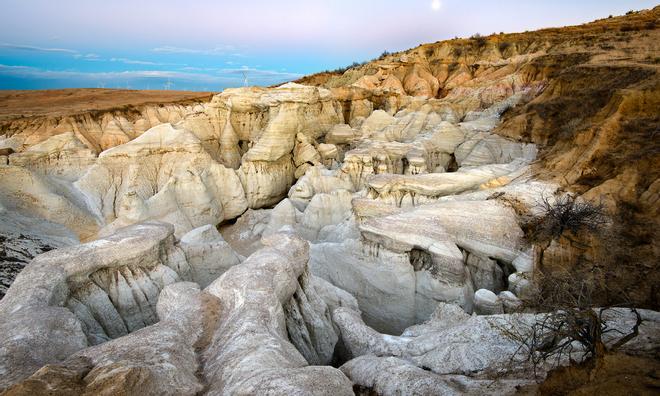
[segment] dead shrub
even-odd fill
[[[471,42],[478,48],[482,48],[486,46],[488,41],[487,38],[478,33],[476,33],[470,37]]]
[[[629,308],[635,319],[635,323],[629,331],[624,331],[609,326],[607,319],[608,315],[621,313],[613,311],[613,306],[595,308],[593,299],[594,287],[592,281],[577,279],[574,274],[567,271],[556,272],[549,276],[541,276],[536,283],[543,283],[544,293],[536,293],[532,300],[525,301],[526,307],[542,312],[530,324],[511,323],[507,326],[500,326],[499,330],[506,336],[519,344],[519,348],[511,358],[511,365],[515,361],[525,361],[532,364],[536,376],[538,367],[548,364],[553,368],[569,363],[585,362],[594,363],[600,360],[608,353],[615,352],[638,335],[642,319],[638,311],[633,308]]]
[[[538,243],[543,243],[557,240],[567,232],[577,235],[583,232],[600,233],[609,222],[602,203],[597,204],[579,199],[575,194],[565,194],[554,199],[549,196],[543,196],[537,204],[536,210],[538,214],[523,221],[523,229],[531,242]]]

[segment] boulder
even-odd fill
[[[488,315],[499,314],[503,313],[503,306],[502,302],[496,294],[489,290],[484,289],[480,289],[475,292],[474,301],[474,309],[476,314],[483,315]]]

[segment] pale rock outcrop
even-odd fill
[[[350,107],[348,119],[349,124],[354,125],[354,121],[358,119],[362,119],[368,117],[374,111],[374,106],[372,102],[368,99],[355,99],[350,102]]]
[[[517,296],[524,299],[532,297],[534,294],[536,289],[531,280],[531,275],[524,273],[517,272],[512,274],[508,278],[509,290]]]
[[[60,363],[46,365],[22,382],[18,383],[8,390],[8,394],[19,395],[52,392],[68,394],[127,394],[194,395],[203,390],[203,384],[196,375],[198,363],[194,348],[197,340],[201,337],[208,319],[203,317],[217,308],[207,296],[203,295],[196,284],[182,282],[167,286],[161,294],[157,307],[160,322],[128,335],[96,346],[84,349]]]
[[[227,167],[236,168],[235,163],[226,163],[223,161],[225,152],[222,151],[223,145],[227,140],[227,136],[219,136],[217,131],[208,115],[205,111],[205,106],[200,105],[183,116],[182,120],[178,122],[171,121],[172,124],[192,132],[200,141],[204,150],[208,152],[214,160],[220,162]],[[240,157],[238,159],[240,163]]]
[[[460,388],[452,386],[451,382],[401,359],[394,357],[381,357],[366,355],[352,360],[342,365],[340,369],[360,390],[366,392],[370,391],[382,396],[407,395],[461,395]]]
[[[283,307],[286,318],[286,324],[288,336],[291,342],[305,358],[308,363],[314,365],[329,365],[332,360],[339,337],[338,330],[334,327],[331,316],[331,310],[321,296],[317,293],[313,284],[323,282],[318,278],[311,276],[306,271],[298,280],[298,286],[292,297]],[[335,287],[325,282],[321,288],[325,287],[327,291]],[[357,308],[357,303],[349,299],[349,304]],[[334,293],[336,301],[341,298],[338,293]]]
[[[360,227],[370,235],[381,236],[377,241],[387,247],[394,248],[395,244],[403,242],[406,249],[416,246],[431,253],[434,257],[447,256],[446,263],[459,261],[463,262],[462,255],[456,246],[482,257],[488,257],[510,263],[519,255],[525,246],[524,235],[518,224],[515,212],[509,207],[495,200],[476,201],[468,200],[460,201],[454,200],[419,206],[414,209],[367,221]]]
[[[272,89],[254,88],[229,89],[215,96],[208,109],[207,113],[218,129],[221,140],[220,150],[223,163],[233,168],[237,167],[237,154],[243,155],[238,173],[246,193],[249,208],[259,208],[275,204],[285,196],[288,189],[293,184],[296,168],[308,162],[313,163],[321,160],[310,141],[322,137],[333,125],[343,122],[343,117],[340,104],[332,98],[330,91],[320,88],[290,83]],[[300,142],[296,147],[296,137],[300,134]],[[300,170],[297,175],[303,174],[304,170]]]
[[[8,211],[15,212],[28,217],[36,217],[60,224],[75,232],[80,239],[85,239],[97,234],[101,222],[86,205],[84,196],[68,182],[49,177],[40,172],[17,166],[0,166],[0,203]]]
[[[327,225],[320,230],[316,241],[323,242],[331,242],[338,243],[348,239],[359,239],[360,235],[359,230],[356,224],[356,220],[355,216],[351,216],[346,220],[338,224]]]
[[[141,392],[146,394],[191,395],[204,391],[212,394],[281,393],[292,394],[351,394],[351,383],[339,370],[310,364],[328,364],[334,356],[340,330],[332,320],[332,311],[344,307],[354,312],[359,308],[353,297],[307,272],[308,248],[306,242],[291,235],[277,234],[264,239],[265,248],[254,254],[242,265],[233,266],[203,292],[196,283],[178,281],[195,276],[182,250],[174,244],[173,226],[162,223],[144,223],[121,230],[116,234],[94,242],[39,255],[21,274],[0,304],[0,312],[7,320],[0,323],[0,390],[8,389],[11,394],[32,394],[46,391],[82,394],[112,394]],[[185,244],[218,243],[218,235],[206,226],[183,237]]]
[[[328,168],[332,168],[336,165],[339,158],[339,151],[336,145],[332,144],[328,144],[320,143],[317,148],[323,164]]]
[[[496,292],[501,291],[505,289],[505,273],[495,260],[474,254],[468,254],[468,256],[464,263],[469,267],[471,279],[475,289],[485,289]]]
[[[69,181],[73,181],[79,178],[89,166],[93,164],[96,158],[96,153],[78,140],[73,132],[69,132],[53,136],[42,142],[29,147],[24,151],[9,156],[9,164],[15,166],[21,166],[53,176],[63,178]]]
[[[523,303],[516,295],[509,291],[506,290],[499,293],[498,296],[503,305],[504,313],[514,313],[519,311],[523,307]]]
[[[350,125],[344,124],[337,124],[330,129],[325,136],[325,142],[328,144],[344,145],[349,144],[354,141],[357,137],[357,133]]]
[[[289,199],[298,210],[304,211],[316,194],[326,194],[342,189],[348,191],[353,192],[354,188],[352,183],[336,176],[333,171],[328,170],[321,166],[316,166],[309,169],[291,188],[288,193]]]
[[[259,208],[275,204],[281,200],[294,182],[295,168],[291,156],[288,154],[273,162],[261,161],[243,161],[241,166],[237,172],[244,190],[246,199],[250,208]]]
[[[272,218],[273,222],[270,226],[272,209],[257,209],[259,210],[248,209],[244,214],[237,218],[235,223],[222,225],[219,229],[223,237],[232,247],[239,254],[246,257],[263,247],[261,240],[262,236],[270,235],[289,225],[286,217],[284,219],[287,223],[278,224],[281,215],[287,216],[285,207],[280,207],[276,216]],[[264,234],[268,228],[268,233]]]
[[[207,286],[230,268],[243,262],[243,257],[237,254],[227,242],[222,237],[215,227],[211,225],[206,225],[190,231],[182,236],[178,244],[184,253],[191,270],[191,279],[203,289]]]
[[[347,308],[337,308],[332,316],[341,330],[341,336],[347,349],[355,358],[342,366],[341,370],[357,384],[369,391],[379,390],[387,394],[398,394],[394,389],[406,389],[413,393],[427,389],[432,384],[448,394],[479,394],[494,392],[498,394],[513,394],[519,386],[532,384],[537,380],[523,353],[519,353],[520,342],[506,334],[528,334],[531,330],[530,324],[543,319],[543,314],[530,314],[471,316],[440,303],[438,310],[427,323],[407,329],[400,337],[381,334],[365,325],[357,313]],[[623,348],[632,353],[644,355],[649,354],[658,343],[657,337],[648,346],[650,336],[658,331],[660,324],[657,312],[641,310],[642,324],[639,329],[639,335]],[[626,309],[612,309],[605,312],[604,318],[608,326],[625,334],[635,325],[636,316]],[[536,366],[536,373],[542,377],[552,365],[548,363]],[[605,338],[605,343],[612,343],[618,336]],[[395,388],[394,377],[402,382]],[[569,364],[567,358],[558,363]],[[579,358],[579,352],[572,357]]]
[[[484,289],[480,289],[475,292],[474,301],[474,309],[476,314],[483,315],[488,315],[499,314],[503,313],[503,304],[497,295],[490,290]]]
[[[208,393],[213,394],[259,394],[266,393],[347,395],[352,393],[350,381],[339,371],[330,367],[310,366],[301,353],[287,341],[287,327],[284,308],[298,291],[298,299],[294,305],[298,310],[303,304],[305,312],[315,311],[311,306],[321,301],[309,302],[309,294],[300,292],[299,278],[304,274],[308,257],[307,243],[300,239],[284,234],[277,234],[264,239],[266,247],[249,257],[242,265],[233,267],[207,288],[207,291],[218,298],[223,311],[205,354],[203,374],[209,384]],[[308,322],[297,322],[294,326],[305,326],[307,330],[320,328],[328,332],[333,328],[325,319],[316,316]],[[297,334],[304,335],[304,331],[296,331]],[[317,342],[326,342],[320,337]]]
[[[427,320],[439,302],[453,302],[472,313],[474,289],[486,287],[496,293],[505,288],[505,274],[497,261],[510,265],[525,249],[524,235],[518,224],[515,211],[497,200],[451,200],[419,206],[411,210],[390,212],[362,208],[356,211],[360,220],[358,227],[361,240],[320,240],[312,245],[311,269],[314,274],[351,293],[357,298],[366,323],[385,333],[398,333],[407,327]]]
[[[233,169],[238,169],[241,164],[241,150],[239,137],[234,130],[231,122],[231,118],[227,116],[221,131],[219,141],[220,147],[220,151],[219,155],[222,163],[226,166]],[[229,108],[231,108],[231,102],[229,99],[228,102]]]
[[[23,139],[17,136],[8,136],[5,134],[0,135],[0,155],[6,156],[16,152],[20,150],[22,146]]]
[[[293,155],[294,164],[298,167],[304,163],[309,163],[315,165],[320,163],[321,157],[319,153],[310,140],[305,134],[299,133],[296,137]]]
[[[425,261],[419,251],[410,252],[394,251],[381,247],[377,244],[350,239],[339,242],[319,242],[311,245],[310,266],[312,273],[355,296],[365,319],[370,325],[386,333],[397,334],[410,325],[422,322],[428,318],[438,301],[449,301],[464,305],[466,309],[471,310],[472,289],[470,283],[448,283],[430,272],[432,267],[414,268],[413,260]]]
[[[514,268],[515,268],[517,272],[526,273],[533,272],[534,266],[534,248],[530,248],[522,253],[513,260],[512,264]]]
[[[486,257],[510,263],[521,253],[526,246],[523,233],[518,223],[515,211],[507,205],[496,200],[490,200],[480,201],[476,200],[452,201],[447,200],[428,205],[421,206],[409,212],[394,216],[426,218],[435,220],[443,227],[454,243],[464,250]]]
[[[296,223],[297,219],[302,215],[300,213],[288,198],[284,198],[270,213],[270,217],[266,227],[262,233],[263,236],[269,236],[279,231],[282,227],[289,226],[293,227]]]
[[[203,148],[198,138],[188,131],[168,124],[163,124],[148,131],[129,143],[115,147],[100,154],[97,161],[75,185],[85,196],[87,204],[103,222],[108,224],[101,233],[106,235],[123,226],[151,219],[166,221],[175,225],[177,235],[181,235],[190,230],[205,224],[217,224],[223,220],[236,217],[246,209],[247,204],[241,183],[234,170],[226,168],[213,160]]]
[[[381,174],[372,176],[367,179],[370,196],[375,199],[381,199],[398,206],[412,206],[423,203],[431,202],[440,197],[476,190],[489,183],[501,184],[508,182],[507,176],[513,174],[521,169],[522,164],[518,162],[513,162],[508,164],[494,165],[487,165],[471,168],[461,168],[457,172],[447,173],[432,173],[412,175],[390,174]]]
[[[318,233],[325,226],[338,224],[352,216],[351,205],[352,195],[349,191],[341,189],[342,190],[336,190],[330,193],[323,193],[315,194],[303,212],[300,226],[302,235],[309,240],[316,240]]]
[[[186,104],[180,103],[169,103],[167,104],[146,104],[134,106],[129,111],[119,110],[84,111],[62,116],[42,116],[22,118],[16,118],[3,125],[3,129],[8,135],[4,140],[0,137],[0,147],[10,147],[16,152],[21,152],[50,138],[61,134],[73,132],[78,140],[82,142],[87,148],[97,153],[128,142],[149,129],[164,123],[176,123],[183,120],[195,119],[200,115],[204,118],[204,110],[206,105],[201,103]],[[200,133],[200,139],[205,142],[204,133]]]
[[[383,110],[374,110],[365,120],[362,124],[360,128],[360,134],[362,138],[368,138],[374,133],[381,130],[386,127],[394,123],[396,119]]]
[[[477,134],[466,141],[456,148],[455,154],[457,162],[459,166],[476,166],[490,164],[508,163],[518,158],[534,159],[536,153],[532,150],[533,145],[524,144],[509,140],[497,135],[487,134]]]
[[[91,344],[96,344],[121,336],[157,321],[156,307],[159,291],[187,275],[185,256],[174,244],[173,226],[162,223],[149,223],[125,229],[114,235],[90,243],[52,251],[38,256],[20,273],[0,303],[0,314],[4,319],[0,324],[0,369],[4,374],[0,380],[0,389],[23,379],[42,366],[60,361]]]

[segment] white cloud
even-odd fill
[[[243,75],[244,72],[253,77],[267,77],[265,76],[274,77],[280,77],[288,79],[296,79],[303,76],[302,74],[296,73],[287,72],[271,70],[267,70],[255,68],[251,68],[247,66],[242,66],[241,68],[229,69],[222,69],[218,70],[218,74],[231,75]]]
[[[47,48],[27,45],[23,45],[6,43],[1,43],[0,47],[15,50],[27,51],[38,52],[62,53],[71,54],[79,54],[79,51],[69,49],[61,48]]]
[[[49,70],[25,66],[14,66],[0,64],[0,77],[5,76],[35,80],[44,79],[74,80],[97,83],[101,82],[114,83],[121,82],[122,86],[129,80],[133,85],[135,80],[153,79],[161,81],[168,79],[175,83],[183,84],[190,83],[232,86],[242,86],[243,73],[247,72],[252,83],[268,85],[298,78],[301,74],[258,69],[246,67],[235,69],[209,69],[217,72],[213,74],[184,72],[178,71],[162,71],[152,70],[105,72],[89,72]]]
[[[110,61],[113,62],[120,62],[125,64],[144,65],[155,65],[153,66],[160,65],[164,65],[161,63],[152,62],[150,61],[134,60],[126,58],[111,58]]]
[[[236,47],[229,45],[222,45],[214,48],[208,49],[199,49],[187,48],[171,46],[163,46],[151,49],[152,53],[153,52],[169,54],[188,54],[211,55],[222,55],[241,56],[245,55],[236,52]]]

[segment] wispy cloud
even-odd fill
[[[126,58],[111,58],[110,61],[113,62],[118,62],[126,64],[139,65],[148,65],[159,66],[164,64],[150,61],[135,60]]]
[[[185,66],[187,67],[183,67],[179,70],[190,71],[199,71],[214,72],[219,70],[218,68],[204,67],[199,67],[189,66]]]
[[[41,47],[26,45],[15,44],[5,43],[1,43],[0,47],[3,48],[15,50],[37,52],[62,53],[76,55],[74,54],[79,54],[79,51],[74,50],[70,49],[60,48],[55,48]]]
[[[244,66],[240,68],[226,69],[219,69],[217,73],[224,75],[242,75],[245,73],[252,76],[261,77],[277,77],[288,78],[292,79],[302,77],[303,75],[298,73],[294,73],[283,71],[268,70],[256,68],[252,68],[247,66]]]
[[[203,49],[187,48],[172,46],[163,46],[151,49],[153,50],[150,51],[154,52],[166,54],[187,54],[210,55],[222,55],[241,56],[245,55],[236,52],[236,47],[231,45],[223,45],[208,49]]]
[[[87,61],[92,61],[96,62],[105,61],[99,55],[92,53],[91,53],[83,55],[84,54],[75,54],[73,57],[77,59],[81,59]]]
[[[185,83],[199,83],[229,86],[240,86],[243,80],[242,74],[247,72],[251,82],[269,84],[276,82],[281,82],[300,77],[300,74],[257,69],[245,67],[238,69],[218,69],[215,74],[175,71],[167,70],[163,71],[151,70],[104,72],[84,72],[65,70],[47,70],[33,67],[6,65],[0,64],[0,77],[5,76],[32,79],[60,79],[92,82],[121,82],[150,79],[160,81],[168,79]]]

